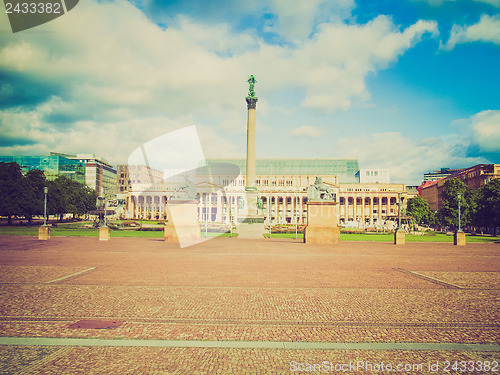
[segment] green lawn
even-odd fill
[[[94,228],[84,229],[77,228],[87,223],[73,223],[71,224],[61,224],[56,228],[51,228],[51,236],[75,236],[98,237],[98,230]],[[340,241],[368,241],[389,242],[393,242],[393,234],[380,234],[376,233],[364,234],[340,234]],[[127,237],[150,238],[162,238],[164,235],[163,231],[114,230],[110,229],[110,233],[111,237]],[[453,236],[449,236],[441,233],[437,233],[434,235],[406,235],[406,241],[411,242],[453,242]],[[0,235],[19,235],[38,236],[38,227],[0,226]],[[467,242],[474,243],[500,243],[500,237],[467,236]],[[285,234],[272,234],[272,238],[288,238],[295,239],[295,233],[289,233]],[[208,232],[208,237],[229,237],[231,233],[218,233]],[[202,227],[201,237],[205,237],[205,233]],[[302,239],[304,234],[298,233],[298,238]],[[269,238],[268,232],[264,237]]]
[[[341,233],[340,238],[341,241],[366,241],[389,242],[394,242],[394,234],[380,234],[376,233],[364,234],[345,234]],[[406,241],[411,242],[453,242],[453,236],[449,236],[441,233],[437,233],[434,235],[406,235]],[[480,243],[489,242],[500,243],[500,237],[467,236],[466,241],[473,243]],[[295,233],[289,233],[285,234],[272,234],[272,238],[290,238],[295,239]],[[303,235],[299,233],[297,238],[302,239]],[[265,237],[268,238],[270,234],[266,234]]]
[[[62,224],[55,228],[51,228],[50,236],[75,236],[94,237],[98,237],[99,233],[98,229],[94,228],[84,229],[79,229],[75,226],[71,225],[68,229],[67,224]],[[158,231],[148,230],[150,231],[128,230],[116,230],[110,229],[110,233],[111,237],[127,237],[150,238],[163,238],[164,234],[162,230]],[[15,226],[11,227],[3,226],[0,229],[0,235],[19,235],[38,236],[38,227],[34,227],[30,228],[26,227],[19,227]],[[231,233],[216,233],[208,232],[208,237],[217,237],[215,236],[229,237]],[[205,232],[201,231],[201,237],[205,237]],[[233,234],[233,238],[238,235]],[[83,224],[79,224],[80,227]]]

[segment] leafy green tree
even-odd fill
[[[60,215],[60,219],[61,221],[64,213],[72,213],[74,217],[84,214],[88,211],[95,208],[97,196],[96,192],[85,185],[61,175],[49,183],[49,207],[51,213]]]
[[[62,220],[63,215],[66,211],[66,198],[64,193],[63,184],[60,179],[66,177],[60,176],[53,180],[48,182],[47,214],[56,215],[60,215],[60,220]]]
[[[424,223],[430,225],[434,224],[435,219],[434,214],[430,209],[427,201],[421,196],[415,196],[417,197],[410,198],[407,202],[407,214],[413,217],[418,225],[419,224]]]
[[[476,224],[479,225],[493,228],[493,235],[496,235],[496,228],[500,226],[500,179],[494,179],[480,189],[479,191],[477,203]]]
[[[12,224],[11,216],[15,215],[19,215],[21,211],[22,189],[23,178],[20,167],[16,162],[5,163],[1,162],[0,165],[0,216],[8,216],[8,225]]]
[[[466,205],[463,211],[462,210],[462,215],[465,219],[465,225],[470,226],[475,226],[477,223],[477,214],[479,194],[479,190],[477,189],[467,188],[465,193],[465,197]]]
[[[80,214],[83,214],[88,212],[92,210],[96,210],[96,204],[98,196],[97,191],[89,187],[86,185],[82,184],[84,192],[84,197],[83,199],[85,210],[84,212],[80,212]]]
[[[477,194],[474,190],[469,188],[458,178],[449,178],[444,185],[444,190],[442,194],[442,208],[438,210],[436,219],[439,224],[443,226],[449,226],[455,229],[459,228],[458,227],[459,216],[458,211],[459,193],[460,195],[460,223],[461,227],[474,224],[474,223]]]
[[[47,183],[45,175],[42,170],[31,170],[26,173],[23,179],[22,197],[21,208],[23,214],[27,219],[31,219],[35,215],[42,215],[44,210],[44,192],[43,190]]]

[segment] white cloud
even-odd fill
[[[421,2],[426,2],[430,5],[433,6],[440,6],[444,4],[442,3],[449,2],[455,2],[458,0],[412,0],[410,1]]]
[[[495,44],[500,44],[500,15],[492,16],[486,15],[482,15],[479,22],[473,25],[465,26],[453,25],[448,42],[439,48],[446,50],[451,50],[458,44],[472,42],[491,42]]]
[[[291,135],[295,137],[304,137],[317,138],[325,134],[324,130],[314,126],[305,125],[300,127],[296,128],[291,131]]]
[[[304,39],[294,47],[269,44],[249,32],[234,32],[226,25],[200,25],[187,18],[179,18],[177,24],[164,30],[153,23],[138,9],[128,2],[121,0],[102,2],[87,0],[63,17],[37,27],[36,32],[25,32],[13,35],[4,32],[0,38],[0,71],[60,89],[57,95],[48,90],[45,100],[32,108],[10,109],[2,111],[2,133],[5,137],[23,139],[39,143],[30,147],[32,151],[93,152],[116,162],[123,162],[130,151],[152,138],[181,127],[202,123],[205,128],[200,134],[202,144],[216,151],[236,149],[226,139],[216,133],[234,125],[236,134],[241,134],[246,125],[245,110],[244,98],[248,87],[245,82],[248,74],[255,74],[259,82],[256,88],[257,94],[277,93],[286,96],[289,91],[300,92],[302,105],[315,111],[326,112],[349,108],[357,103],[366,104],[370,96],[364,81],[368,74],[386,67],[421,39],[425,33],[437,33],[436,22],[419,21],[403,30],[393,24],[391,18],[381,15],[367,24],[323,23],[317,28],[312,38]],[[326,17],[320,12],[331,3],[319,0],[305,6],[304,20],[295,21],[302,8],[287,9],[282,1],[273,3],[281,20],[280,33],[287,33],[296,22],[303,22],[294,37],[303,38],[307,29],[311,31],[318,21]],[[336,2],[337,11],[332,18],[349,13],[354,4],[352,0]],[[25,152],[29,146],[14,145],[1,149],[0,153]],[[259,103],[259,113],[263,114],[269,106],[262,99]],[[2,85],[0,92],[6,95],[14,89]],[[56,121],[50,118],[58,116],[68,118]],[[305,136],[317,134],[309,129]]]
[[[430,21],[419,21],[402,31],[397,28],[389,17],[380,16],[365,25],[323,24],[311,40],[297,48],[263,45],[257,53],[242,55],[242,65],[251,66],[260,82],[265,82],[267,89],[275,90],[302,89],[306,94],[302,106],[321,112],[329,112],[348,109],[355,103],[364,103],[370,98],[365,83],[365,78],[369,73],[386,67],[420,40],[425,33],[437,34],[437,23]]]
[[[500,110],[489,110],[487,111],[483,111],[471,117],[471,126],[473,134],[473,144],[477,146],[482,152],[495,153],[500,153]]]
[[[271,9],[274,11],[278,18],[277,22],[269,28],[269,31],[275,32],[286,40],[299,43],[308,38],[314,30],[314,25],[320,23],[328,21],[341,21],[350,17],[351,11],[355,8],[355,4],[354,0],[335,0],[337,1],[323,0],[293,1],[287,0],[273,0],[270,5]]]
[[[385,133],[377,133],[370,135],[358,135],[354,137],[339,139],[335,148],[336,157],[356,157],[364,168],[383,168],[390,169],[391,176],[398,176],[390,182],[403,183],[410,185],[416,185],[420,183],[423,177],[423,173],[443,167],[466,167],[487,161],[482,158],[466,157],[468,143],[466,139],[455,136],[443,138],[430,138],[416,141],[397,132],[389,132]]]
[[[486,3],[491,5],[495,7],[500,7],[500,0],[476,0],[474,1]]]

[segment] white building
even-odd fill
[[[360,169],[359,174],[359,183],[379,183],[390,184],[390,169]]]

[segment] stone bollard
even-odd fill
[[[43,225],[39,227],[39,231],[38,238],[40,240],[49,240],[50,238],[50,227],[45,225]]]
[[[400,229],[399,229],[395,231],[394,236],[394,244],[397,245],[405,245],[405,234],[404,230]]]
[[[99,230],[99,240],[102,241],[108,241],[110,238],[110,234],[109,227],[105,226],[106,227],[100,227]]]
[[[466,244],[466,237],[464,232],[462,231],[458,231],[454,233],[454,245],[461,246],[467,245]]]

